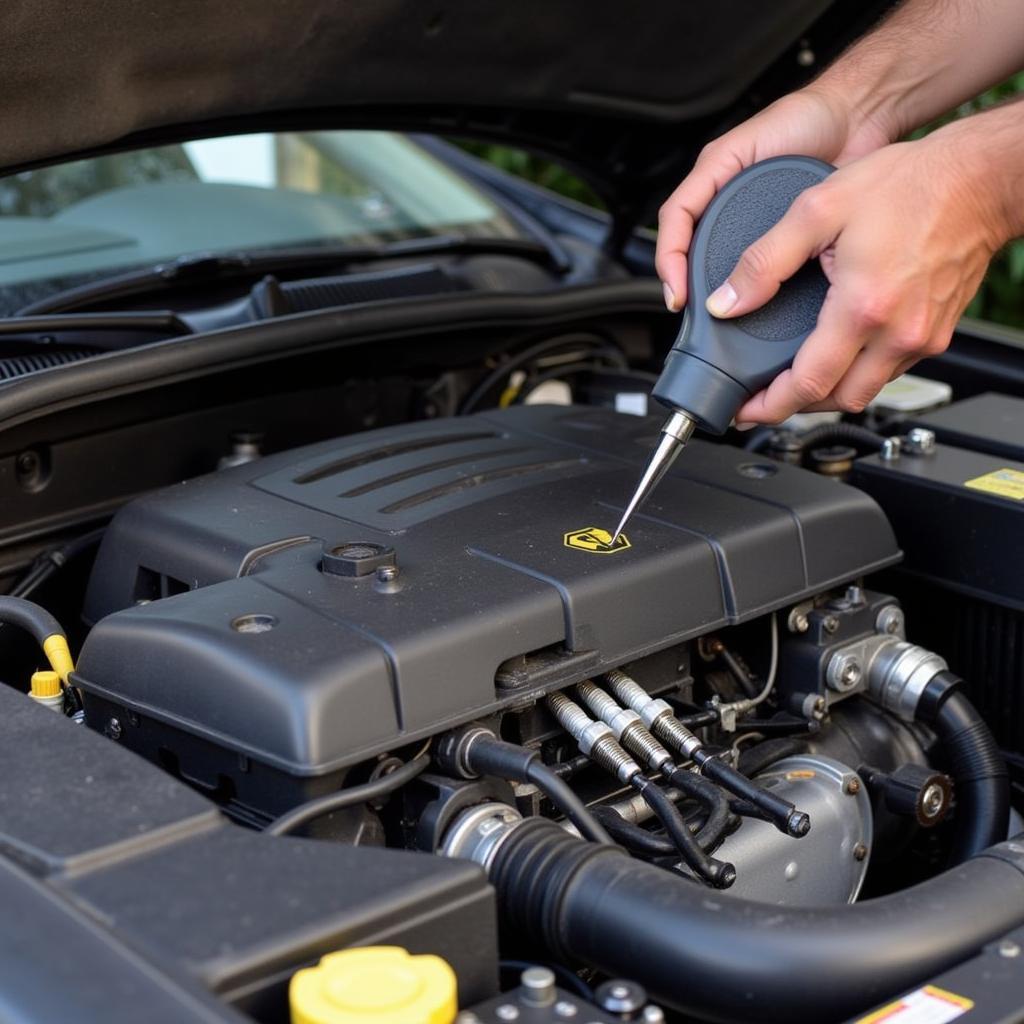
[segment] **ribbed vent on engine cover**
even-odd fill
[[[277,496],[381,530],[399,530],[521,486],[522,478],[562,476],[592,471],[594,460],[575,452],[494,431],[449,429],[433,435],[359,446],[343,458],[321,457],[253,481],[255,486]]]

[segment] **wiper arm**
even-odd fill
[[[256,277],[269,272],[283,272],[409,256],[444,254],[501,253],[541,262],[560,274],[569,269],[563,255],[538,242],[526,239],[449,236],[432,236],[377,246],[317,246],[184,255],[176,259],[65,290],[24,307],[15,316],[23,317],[60,313],[103,302],[237,277]]]
[[[69,344],[99,350],[117,350],[139,344],[138,335],[154,335],[158,337],[183,336],[194,332],[175,312],[159,311],[46,314],[0,318],[0,343],[17,339],[37,344],[41,347]],[[72,334],[72,338],[65,338],[64,334]]]

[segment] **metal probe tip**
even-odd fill
[[[661,437],[615,531],[611,542],[613,546],[633,513],[647,498],[668,471],[694,431],[696,425],[693,419],[681,412],[675,411],[662,428]]]

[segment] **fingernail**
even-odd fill
[[[735,305],[738,300],[738,296],[734,288],[727,280],[706,299],[706,307],[713,316],[725,316]]]
[[[677,311],[676,301],[675,296],[673,291],[667,283],[663,283],[663,292],[665,304],[669,311],[673,312]]]
[[[754,422],[737,422],[735,425],[735,429],[738,431],[748,431],[758,425]]]

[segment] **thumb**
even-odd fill
[[[736,317],[761,307],[777,293],[782,283],[791,277],[810,259],[816,257],[834,241],[839,228],[837,212],[833,200],[819,185],[799,195],[782,219],[760,238],[747,248],[726,280],[705,300],[708,311],[716,317]]]

